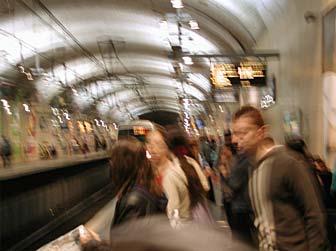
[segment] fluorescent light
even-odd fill
[[[93,120],[95,121],[97,126],[100,126],[99,121],[96,119]]]
[[[173,8],[183,8],[184,7],[182,1],[180,0],[171,0],[171,1]]]
[[[182,58],[184,62],[184,64],[188,65],[192,65],[193,63],[192,58],[187,56],[186,56]]]
[[[189,22],[190,28],[194,30],[199,29],[199,25],[198,25],[197,21],[192,20],[190,21]]]
[[[64,112],[63,114],[67,120],[70,120],[70,117],[68,113]]]
[[[59,121],[61,124],[64,123],[61,117],[59,116],[57,116],[59,120]]]
[[[23,106],[26,112],[31,112],[28,105],[27,104],[23,104]]]

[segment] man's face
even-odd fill
[[[258,145],[263,138],[264,134],[264,127],[260,127],[254,124],[252,119],[251,118],[242,116],[233,122],[233,129],[232,142],[237,144],[238,148],[238,151],[241,152],[254,153],[256,150]]]

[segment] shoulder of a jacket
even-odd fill
[[[302,161],[300,161],[299,157],[285,147],[281,147],[275,154],[273,154],[264,160],[267,161],[272,161],[273,165],[276,166],[281,166],[281,170],[286,171],[284,170],[294,171],[292,167],[294,166],[292,165],[302,165]]]
[[[285,147],[281,147],[280,149],[279,147],[279,154],[277,154],[273,157],[276,159],[280,161],[297,162],[301,162],[302,159],[301,158],[298,154],[289,149]]]

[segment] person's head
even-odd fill
[[[291,136],[286,138],[286,146],[295,151],[305,156],[306,156],[308,152],[306,143],[305,142],[301,137],[295,136]]]
[[[157,191],[155,186],[154,177],[153,171],[149,161],[146,156],[146,151],[144,145],[140,141],[135,138],[122,139],[118,141],[111,151],[111,156],[109,162],[110,162],[111,180],[117,192],[125,193],[131,189],[136,185],[139,185],[147,188],[151,192],[156,193]]]
[[[191,139],[189,142],[190,147],[192,152],[195,157],[198,157],[199,151],[200,153],[199,141],[196,139]]]
[[[220,156],[222,160],[228,159],[234,154],[232,149],[231,145],[226,145],[226,144],[222,146],[220,152]]]
[[[178,157],[188,156],[193,158],[196,159],[196,156],[194,155],[194,151],[192,151],[191,145],[187,135],[186,134],[180,127],[170,126],[172,127],[168,127],[167,132],[167,144],[169,148],[169,150],[173,153]]]
[[[263,118],[259,110],[251,106],[243,106],[236,112],[233,118],[232,143],[237,144],[238,150],[243,152],[250,153],[255,153],[259,144],[261,143],[265,136],[266,132],[266,126],[264,122]]]
[[[165,130],[161,128],[158,128],[154,130],[149,132],[146,136],[146,145],[147,149],[151,156],[150,161],[156,166],[161,164],[165,159],[169,157],[169,153],[170,153],[167,143],[167,135]]]
[[[190,199],[191,207],[194,207],[203,197],[204,191],[202,186],[198,175],[193,166],[189,163],[185,157],[186,156],[193,158],[197,162],[196,158],[193,153],[191,149],[189,141],[188,141],[186,133],[180,128],[172,127],[167,130],[168,140],[167,144],[171,152],[178,158],[180,165],[186,176],[188,182],[188,186],[187,186],[189,194]]]

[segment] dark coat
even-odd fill
[[[238,154],[236,161],[231,170],[231,174],[226,181],[227,185],[231,188],[233,192],[233,196],[231,200],[231,207],[232,211],[242,213],[251,213],[251,208],[248,199],[248,183],[249,173],[252,168],[252,165],[248,158],[246,154]]]
[[[124,195],[118,200],[116,205],[115,212],[111,227],[115,226],[130,220],[147,216],[157,214],[164,213],[164,206],[161,200],[157,199],[145,189],[140,187],[136,187],[131,191]]]

